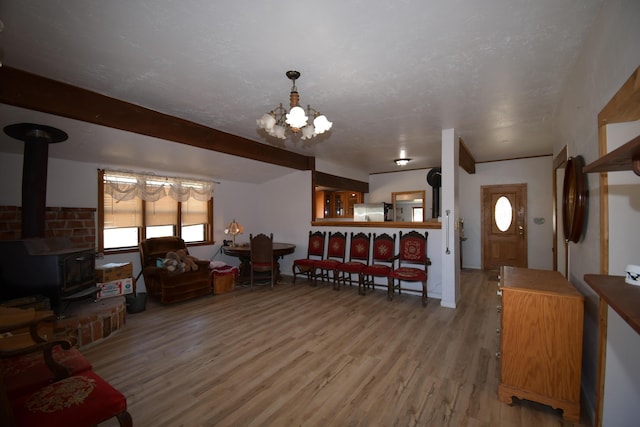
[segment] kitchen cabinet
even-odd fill
[[[500,348],[500,379],[498,395],[500,401],[511,404],[513,397],[535,401],[563,411],[563,418],[570,422],[580,422],[580,397],[584,304],[584,297],[558,271],[540,270],[501,266],[499,295],[501,299]]]
[[[363,195],[361,192],[349,191],[338,191],[316,190],[316,218],[353,218],[354,214],[354,207],[356,203],[361,203],[363,199]]]

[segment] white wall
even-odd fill
[[[527,210],[528,268],[552,270],[553,266],[553,256],[552,249],[553,245],[552,210],[553,197],[552,190],[552,156],[541,157],[476,164],[476,174],[469,174],[460,169],[459,178],[460,217],[464,220],[464,234],[467,240],[462,243],[463,261],[463,267],[478,269],[482,267],[481,244],[481,186],[490,185],[527,183]],[[534,218],[544,218],[544,224],[539,225],[534,223]]]
[[[626,265],[631,264],[640,265],[640,228],[629,225],[640,223],[640,178],[631,171],[622,171],[608,173],[609,231],[609,272],[613,275],[624,275]],[[607,144],[608,152],[612,151],[640,134],[640,121],[629,123],[607,125]]]
[[[426,177],[430,169],[407,170],[409,171],[400,170],[396,172],[369,175],[369,187],[368,202],[373,203],[377,203],[381,202],[392,203],[391,192],[415,191],[425,191],[425,210],[424,215],[426,220],[432,217],[432,208],[433,192],[432,187],[426,182]]]
[[[315,163],[315,169],[320,172],[360,181],[367,182],[368,177],[368,173],[364,171],[359,170],[354,167],[346,167],[342,165],[338,165],[329,161],[321,160],[323,159],[316,158]]]
[[[459,167],[458,172],[458,191],[457,200],[459,213],[452,220],[453,225],[458,218],[464,219],[464,233],[467,240],[461,244],[454,238],[453,249],[463,252],[463,268],[481,269],[481,186],[514,183],[526,183],[528,200],[527,222],[528,230],[528,260],[529,268],[553,269],[552,186],[552,156],[543,157],[476,164],[476,173],[471,175]],[[392,192],[416,190],[425,190],[427,198],[426,204],[428,217],[430,216],[432,199],[432,189],[426,181],[427,170],[423,169],[371,175],[369,179],[370,187],[369,202],[390,202]],[[544,224],[539,225],[534,223],[534,218],[544,218]],[[454,230],[456,237],[460,230]],[[440,191],[444,194],[445,188]]]
[[[48,163],[47,176],[47,206],[68,207],[97,207],[97,165],[93,164],[50,159]],[[0,153],[0,179],[9,185],[4,185],[0,195],[0,204],[22,206],[22,180],[23,158],[22,154]]]
[[[638,367],[638,355],[640,355],[640,340],[637,332],[609,306],[607,321],[608,327],[606,349],[606,375],[604,387],[604,399],[602,419],[602,426],[631,427],[637,427],[640,415],[640,408],[638,404],[640,400],[640,371]]]
[[[630,426],[637,425],[640,414],[640,374],[637,363],[640,359],[640,336],[616,312],[609,308],[607,327],[607,348],[604,389],[603,425]],[[608,173],[609,231],[609,274],[621,276],[625,275],[625,267],[629,264],[640,265],[640,228],[636,227],[640,220],[640,178],[631,171],[621,171]],[[607,125],[607,152],[612,151],[640,134],[640,121],[630,123]]]
[[[224,234],[224,228],[234,218],[244,226],[244,233],[235,237],[238,243],[248,242],[250,233],[273,233],[276,241],[296,244],[296,251],[280,260],[281,271],[290,276],[294,259],[306,256],[308,234],[311,229],[311,171],[292,171],[290,175],[259,184],[249,184],[223,180],[214,189],[214,245],[196,246],[190,248],[190,253],[198,258],[207,259],[214,257],[231,265],[238,265],[238,258],[225,256],[219,250],[223,240],[232,238]],[[57,206],[97,208],[97,170],[106,166],[51,158],[48,163],[47,206]],[[21,206],[22,155],[0,153],[0,179],[13,185],[6,186],[0,194],[0,204]],[[430,297],[441,297],[441,279],[439,261],[440,230],[430,230],[429,252],[435,267],[430,271],[429,286]],[[138,251],[124,254],[107,255],[98,263],[117,262],[132,262],[135,276],[141,269]],[[408,182],[412,189],[426,186],[426,171],[409,172],[409,179],[401,177],[401,186]],[[138,290],[144,291],[144,280],[140,277]],[[399,191],[408,188],[400,187],[392,191]],[[164,171],[154,171],[160,175]],[[375,232],[384,232],[382,228]]]
[[[274,233],[274,240],[293,243],[298,246],[294,255],[290,255],[280,262],[283,273],[290,274],[292,261],[296,255],[306,255],[306,246],[311,217],[311,171],[293,171],[291,174],[262,184],[249,184],[230,181],[221,181],[214,189],[214,235],[215,245],[195,246],[190,248],[190,254],[202,259],[209,259],[216,255],[216,260],[222,260],[232,265],[238,265],[238,259],[226,256],[218,252],[223,239],[231,239],[223,233],[226,226],[234,218],[244,226],[245,233],[236,237],[237,242],[248,241],[249,233]],[[97,171],[100,165],[50,158],[48,163],[47,206],[78,207],[97,208],[97,194],[98,184]],[[0,178],[2,182],[15,184],[5,186],[0,194],[0,204],[21,206],[22,155],[0,153]],[[139,252],[132,252],[113,255],[107,255],[97,263],[118,262],[132,262],[135,276],[141,271]],[[138,282],[138,290],[144,291],[144,282],[141,276]],[[162,174],[162,170],[155,173]]]
[[[310,171],[295,171],[283,177],[257,185],[252,184],[239,186],[235,185],[231,186],[228,194],[224,194],[220,199],[217,192],[213,201],[218,205],[225,203],[230,206],[213,210],[216,217],[232,218],[226,214],[233,210],[233,216],[244,226],[244,234],[236,236],[236,241],[242,243],[248,243],[250,233],[256,234],[261,233],[273,233],[274,241],[292,243],[297,246],[294,254],[289,255],[280,260],[280,267],[283,274],[291,275],[293,259],[306,257],[308,233],[311,228],[311,198],[312,192]],[[223,260],[231,265],[239,265],[238,259],[220,254],[215,259]],[[217,234],[216,240],[221,243],[223,234]],[[244,199],[239,203],[236,202],[238,198]]]
[[[195,246],[190,248],[190,253],[198,258],[207,259],[214,257],[231,265],[239,265],[239,259],[222,254],[219,250],[223,240],[232,238],[223,234],[228,222],[235,219],[243,225],[244,233],[235,237],[238,243],[248,242],[250,233],[273,233],[274,240],[296,244],[296,251],[280,260],[281,272],[291,275],[293,259],[306,257],[308,232],[319,228],[311,226],[311,171],[292,171],[290,174],[261,184],[249,184],[223,180],[214,189],[214,233],[215,245]],[[97,165],[49,158],[47,206],[97,207]],[[0,195],[0,204],[21,206],[22,155],[0,154],[0,178],[5,182],[13,182],[17,185],[7,186]],[[430,297],[441,299],[440,244],[440,230],[429,230],[428,249],[433,265],[430,271],[428,287]],[[141,271],[138,251],[124,254],[108,255],[100,262],[132,262],[135,276]],[[412,189],[417,189],[416,184],[426,185],[426,172],[409,174],[414,178],[419,177],[418,182],[402,179],[401,182],[411,182]],[[397,230],[374,228],[370,232],[397,232]],[[360,228],[355,229],[344,228],[340,231],[368,231]],[[140,291],[144,289],[142,277],[138,283]],[[160,175],[163,171],[154,171]]]
[[[597,115],[624,83],[640,63],[640,26],[638,22],[640,15],[640,3],[636,0],[606,0],[603,5],[601,12],[590,29],[589,36],[563,89],[561,101],[553,115],[554,135],[554,156],[566,145],[570,156],[583,155],[587,164],[598,158],[598,138]],[[599,273],[600,254],[599,209],[599,183],[597,174],[590,174],[588,178],[589,194],[586,233],[578,244],[572,244],[569,250],[569,279],[585,296],[585,313],[583,351],[583,374],[582,378],[583,404],[585,411],[593,420],[595,404],[596,387],[598,319],[598,298],[583,280],[584,274]]]
[[[460,297],[460,258],[459,254],[460,246],[458,225],[460,216],[459,199],[459,151],[460,147],[459,138],[454,129],[443,129],[442,134],[442,187],[447,190],[442,192],[442,239],[441,243],[442,259],[441,267],[443,280],[441,305],[450,308],[455,308]]]

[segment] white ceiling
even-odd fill
[[[552,154],[552,115],[569,72],[601,6],[602,0],[374,0],[277,1],[165,0],[22,0],[0,2],[0,18],[5,24],[0,36],[0,60],[6,65],[123,100],[262,143],[273,145],[367,173],[398,170],[392,162],[404,150],[413,161],[404,168],[425,168],[439,165],[441,129],[455,128],[478,162]],[[126,164],[136,158],[135,167],[213,175],[222,179],[256,182],[286,173],[286,168],[254,162],[119,131],[0,104],[0,125],[29,121],[56,126],[69,133],[69,141],[51,146],[50,156],[107,164]],[[291,83],[284,74],[289,69],[303,73],[297,83],[301,105],[310,104],[334,122],[331,132],[310,141],[272,139],[256,127],[256,119],[281,103],[287,105]],[[22,152],[22,143],[0,134],[0,151]]]

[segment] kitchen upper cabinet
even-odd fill
[[[364,193],[352,191],[339,191],[317,190],[316,193],[316,218],[353,218],[354,214],[354,206],[358,203],[362,203]]]

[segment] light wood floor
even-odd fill
[[[511,406],[497,401],[498,361],[495,356],[499,343],[496,286],[495,274],[466,270],[461,273],[461,302],[456,310],[440,307],[440,301],[432,298],[423,309],[418,296],[408,295],[397,296],[390,302],[381,288],[360,297],[356,287],[334,291],[326,284],[314,288],[304,281],[276,285],[274,291],[267,287],[241,288],[227,294],[205,297],[182,304],[163,306],[148,300],[146,311],[128,315],[126,327],[113,336],[83,351],[98,373],[126,395],[135,426],[332,426],[564,426],[560,411],[527,401],[517,401]],[[101,426],[112,426],[118,423],[106,422]]]

